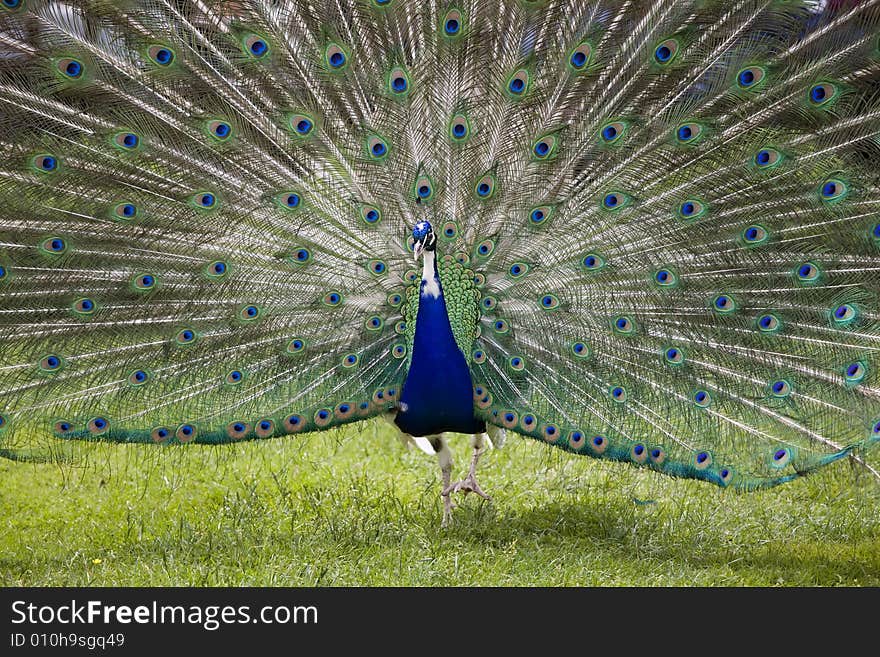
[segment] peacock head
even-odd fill
[[[432,225],[427,221],[421,221],[415,225],[412,232],[414,240],[414,257],[416,261],[425,252],[433,252],[436,247],[436,237],[434,233]]]

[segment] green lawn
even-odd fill
[[[403,448],[386,425],[373,423],[343,431],[218,448],[74,444],[70,462],[41,464],[0,461],[0,577],[4,586],[229,585],[233,586],[466,585],[880,585],[880,484],[844,463],[777,489],[742,495],[702,483],[677,480],[626,465],[593,461],[511,435],[503,450],[492,450],[482,461],[480,483],[495,498],[489,504],[469,495],[456,511],[454,527],[440,529],[439,471],[433,458]],[[452,438],[458,475],[466,470],[469,449],[466,437]]]

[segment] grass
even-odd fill
[[[403,448],[383,424],[368,424],[343,431],[219,448],[76,444],[71,462],[48,464],[0,462],[0,583],[6,586],[340,586],[363,585],[414,586],[561,586],[578,585],[671,586],[880,585],[880,485],[843,463],[779,488],[742,495],[699,482],[679,481],[630,466],[581,458],[512,435],[504,449],[490,451],[481,464],[479,481],[495,498],[490,504],[469,495],[456,510],[454,527],[440,529],[439,471],[433,458]],[[458,473],[464,472],[470,451],[465,437],[452,439]]]

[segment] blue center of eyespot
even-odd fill
[[[671,50],[668,46],[662,45],[656,49],[655,54],[656,58],[661,62],[665,62],[669,60],[672,54]]]
[[[602,436],[595,436],[593,439],[593,444],[597,446],[597,447],[601,447],[604,444],[605,440]]]
[[[604,128],[602,132],[603,139],[607,141],[611,141],[616,137],[618,133],[617,129],[613,126],[609,125]]]
[[[750,70],[742,70],[739,75],[739,81],[740,85],[745,86],[749,86],[754,83],[755,77],[754,73]]]
[[[133,148],[137,146],[139,140],[137,136],[131,133],[129,133],[124,136],[123,140],[123,144],[128,148]]]
[[[555,427],[551,425],[548,425],[545,430],[548,436],[549,435],[555,435],[556,431]]]
[[[682,205],[681,209],[682,215],[689,216],[695,212],[695,205],[691,202],[687,202]]]
[[[64,422],[63,422],[59,425],[59,429],[64,432],[69,431],[71,427],[70,423]]]
[[[671,349],[667,350],[667,355],[669,359],[673,359],[677,358],[679,354],[678,350],[674,348],[669,348]]]
[[[47,362],[48,367],[53,368],[57,367],[60,363],[59,359],[57,357],[51,356],[50,357],[46,359],[46,364]]]
[[[701,391],[695,394],[695,400],[699,403],[700,403],[704,402],[707,396],[705,392]]]
[[[242,433],[245,429],[245,425],[241,423],[235,423],[233,426],[233,430],[237,433]]]
[[[784,459],[787,454],[787,450],[784,449],[780,449],[774,453],[774,460],[778,461]]]
[[[465,135],[466,131],[466,126],[463,124],[456,124],[453,128],[453,134],[457,137],[461,137]]]
[[[95,418],[93,421],[93,426],[98,429],[102,429],[106,427],[107,425],[107,421],[102,418]]]
[[[345,61],[345,56],[340,52],[335,52],[330,56],[329,61],[331,65],[335,68],[337,68],[343,65]]]
[[[380,142],[376,142],[372,147],[372,151],[374,155],[379,156],[383,155],[385,153],[386,149],[385,145]]]
[[[584,260],[585,267],[592,268],[596,265],[596,258],[593,256],[587,256]]]
[[[876,433],[880,433],[880,422],[877,422],[874,426],[873,428],[873,432]]]
[[[187,341],[192,339],[194,335],[192,331],[188,330],[187,330],[182,333],[182,338]]]
[[[237,381],[241,379],[243,374],[239,371],[232,371],[230,374],[230,378],[235,381]]]
[[[263,420],[259,425],[261,429],[265,431],[270,429],[272,425],[269,421]]]
[[[542,141],[536,144],[535,149],[535,153],[539,156],[545,156],[549,151],[549,146],[546,142]]]
[[[846,315],[847,311],[847,310],[846,306],[839,306],[835,311],[835,316],[838,318],[842,318]]]
[[[654,448],[651,452],[651,454],[652,458],[657,459],[661,456],[662,453],[660,449]]]
[[[634,445],[633,451],[636,456],[639,456],[644,453],[645,449],[643,445],[639,444],[638,443],[635,447]]]
[[[299,424],[300,423],[300,419],[298,416],[294,415],[289,417],[287,421],[290,425],[295,426]]]
[[[522,270],[520,266],[518,265],[513,265],[510,270],[511,274],[514,275],[518,275],[520,274]]]
[[[94,304],[91,300],[87,299],[84,299],[81,303],[81,308],[85,311],[89,311],[93,309],[94,308]]]
[[[225,123],[220,123],[215,126],[214,132],[216,136],[221,138],[225,137],[229,135],[231,129],[229,125]]]
[[[53,239],[50,244],[51,250],[55,251],[59,251],[63,250],[64,246],[63,240],[57,239]]]
[[[692,130],[690,127],[685,125],[686,126],[681,126],[678,130],[678,139],[682,141],[688,141],[692,136]]]
[[[697,455],[696,459],[697,463],[703,464],[708,458],[708,454],[706,452],[702,452]]]
[[[155,57],[157,62],[161,64],[166,64],[170,62],[172,58],[172,54],[170,50],[163,48],[156,51]]]
[[[768,163],[770,159],[770,155],[769,151],[765,150],[760,150],[756,156],[757,163],[762,165]]]
[[[815,85],[811,90],[811,99],[815,102],[820,102],[826,98],[826,92],[825,88],[821,85]]]
[[[55,158],[51,156],[47,156],[42,159],[41,167],[45,170],[53,170],[56,166],[57,163]]]
[[[210,206],[214,204],[214,196],[211,194],[204,194],[201,198],[201,205],[206,207]]]
[[[612,389],[612,396],[616,397],[620,397],[624,394],[624,390],[620,387],[616,387]]]
[[[728,306],[729,302],[729,298],[728,298],[724,296],[719,296],[716,300],[716,305],[718,308],[722,308],[722,309]]]
[[[823,196],[827,197],[831,197],[836,193],[837,189],[837,184],[834,182],[826,182],[822,188],[822,192]]]
[[[300,202],[300,198],[298,194],[291,194],[287,196],[286,202],[289,207],[297,207]]]
[[[249,317],[253,317],[256,316],[257,312],[257,308],[253,306],[250,306],[246,308],[246,313]]]
[[[401,76],[399,76],[392,79],[392,87],[394,91],[399,92],[406,90],[407,86],[407,82],[405,78]]]
[[[192,426],[190,425],[184,425],[180,430],[182,434],[187,436],[192,434],[194,430]]]
[[[306,119],[301,119],[297,124],[296,129],[301,134],[305,134],[307,133],[312,129],[312,122]]]
[[[552,297],[548,295],[549,296],[544,296],[542,299],[542,305],[547,306],[548,306],[552,305],[553,301]]]
[[[537,209],[532,211],[531,216],[532,221],[539,222],[543,220],[545,215],[543,211]]]
[[[751,241],[755,239],[758,235],[758,229],[754,227],[749,227],[746,231],[745,235],[747,240]]]
[[[377,221],[379,217],[377,210],[369,210],[365,216],[366,220],[370,223],[373,223]]]
[[[148,287],[152,286],[154,282],[154,277],[150,275],[144,275],[141,280],[143,286]]]
[[[612,208],[618,205],[619,201],[617,195],[613,194],[609,194],[604,197],[604,203],[606,207]]]
[[[624,318],[619,318],[616,322],[616,326],[620,329],[625,329],[628,325],[628,320]]]
[[[82,65],[77,61],[73,60],[67,64],[65,69],[67,74],[72,77],[76,77],[81,74],[82,69]]]
[[[772,388],[775,393],[779,393],[783,391],[785,388],[785,383],[782,381],[776,381],[775,383],[774,381]]]
[[[447,34],[454,34],[458,32],[460,27],[458,19],[451,18],[446,21],[445,26],[445,30]]]
[[[326,419],[329,415],[328,411],[324,410],[322,410],[318,412],[318,417],[323,420]]]
[[[512,92],[516,93],[520,93],[524,90],[525,84],[523,80],[519,78],[513,78],[509,84],[509,88]]]
[[[760,323],[761,327],[766,328],[770,327],[772,323],[773,319],[771,316],[765,315],[760,319]]]
[[[800,267],[799,272],[799,276],[803,278],[810,276],[813,270],[812,266],[808,264],[805,264]]]
[[[430,187],[426,185],[423,185],[418,188],[418,193],[419,197],[423,198],[427,197],[430,193]],[[481,187],[485,185],[484,183]]]
[[[264,41],[260,40],[256,40],[251,44],[250,49],[253,54],[258,56],[264,54],[266,51],[268,46]]]
[[[855,376],[860,370],[860,366],[857,362],[852,364],[847,367],[847,376],[851,377]]]
[[[6,275],[6,270],[4,267],[0,266],[0,279],[4,278]]]
[[[514,358],[511,360],[511,364],[515,367],[519,366],[521,363],[522,362],[520,358]]]
[[[586,62],[587,58],[585,53],[579,51],[572,54],[570,61],[572,65],[577,68],[583,67]]]
[[[220,274],[224,273],[226,269],[226,265],[222,262],[218,262],[214,264],[213,269],[214,273],[219,274]]]
[[[304,261],[308,259],[309,255],[308,251],[304,250],[305,249],[301,249],[296,252],[296,257],[298,261]]]
[[[303,342],[299,340],[294,340],[293,343],[293,348],[297,350],[302,348],[303,346]]]
[[[123,216],[130,217],[136,213],[136,209],[134,205],[130,204],[124,204],[121,209]]]
[[[657,272],[656,276],[656,280],[659,282],[663,283],[667,281],[669,277],[669,273],[665,270],[661,270]]]
[[[487,196],[490,190],[490,187],[488,183],[481,183],[478,187],[478,194],[481,196]],[[420,191],[421,194],[421,188]]]
[[[3,0],[3,3],[6,7],[11,8],[15,8],[19,6],[21,1],[22,0]]]
[[[329,296],[329,301],[334,304],[339,302],[340,298],[338,294],[334,293]]]

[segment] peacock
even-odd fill
[[[440,462],[444,522],[451,520],[455,493],[489,496],[476,481],[477,460],[510,432],[571,452],[746,491],[782,484],[845,458],[880,478],[866,454],[880,433],[880,0],[1,0],[0,10],[0,442],[8,459],[36,444],[76,440],[162,444],[217,444],[286,437],[380,417]],[[469,434],[473,455],[467,476],[453,483],[449,434]]]

